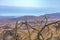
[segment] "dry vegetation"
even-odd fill
[[[11,29],[6,29],[1,32],[0,33],[0,40],[60,40],[60,21],[59,21],[48,23],[48,20],[45,16],[44,19],[41,21],[40,21],[39,25],[37,21],[36,24],[37,25],[29,24],[29,22],[25,21],[19,22],[21,21],[16,21],[15,27]]]

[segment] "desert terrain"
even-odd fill
[[[4,17],[2,18],[1,16],[0,21],[0,40],[60,40],[60,13],[57,14],[57,13],[53,14],[49,14],[42,16],[44,15],[40,16],[26,16],[20,17],[14,18],[16,17],[12,18],[14,17],[10,18],[5,17],[4,19]],[[58,17],[58,15],[59,15],[59,16]]]

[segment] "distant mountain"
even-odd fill
[[[13,16],[0,16],[0,23],[5,23],[9,22],[13,22],[17,19]]]
[[[60,19],[60,13],[50,13],[52,14],[47,14],[39,16],[26,16],[16,18],[21,20],[24,19],[28,20],[35,19],[33,20],[38,19],[39,19],[44,16],[46,16],[48,20],[49,19]]]
[[[53,19],[51,18],[56,19],[60,19],[60,13],[50,13],[52,14],[48,14],[44,15],[49,19]]]
[[[23,20],[34,21],[39,20],[40,21],[42,16],[46,16],[48,20],[49,19],[53,19],[58,20],[56,19],[60,20],[60,13],[50,13],[52,14],[48,14],[39,16],[25,16],[17,17],[17,18],[12,16],[10,17],[11,16],[7,17],[9,16],[3,17],[5,16],[0,16],[0,23],[5,22],[13,22],[17,20]]]
[[[13,16],[0,16],[0,18],[16,18]]]
[[[20,20],[31,20],[32,22],[32,20],[37,18],[37,16],[21,16],[23,17],[18,17],[15,19]]]

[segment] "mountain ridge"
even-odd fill
[[[34,21],[38,19],[40,20],[40,17],[45,16],[48,18],[46,19],[60,19],[60,13],[50,13],[52,14],[47,14],[39,16],[22,16],[18,17],[8,16],[10,17],[6,16],[7,17],[0,16],[0,22],[10,21],[13,22],[17,20],[23,20]]]

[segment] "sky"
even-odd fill
[[[29,15],[38,16],[46,14],[57,13],[55,12],[60,12],[60,0],[0,0],[0,16],[20,16]]]

